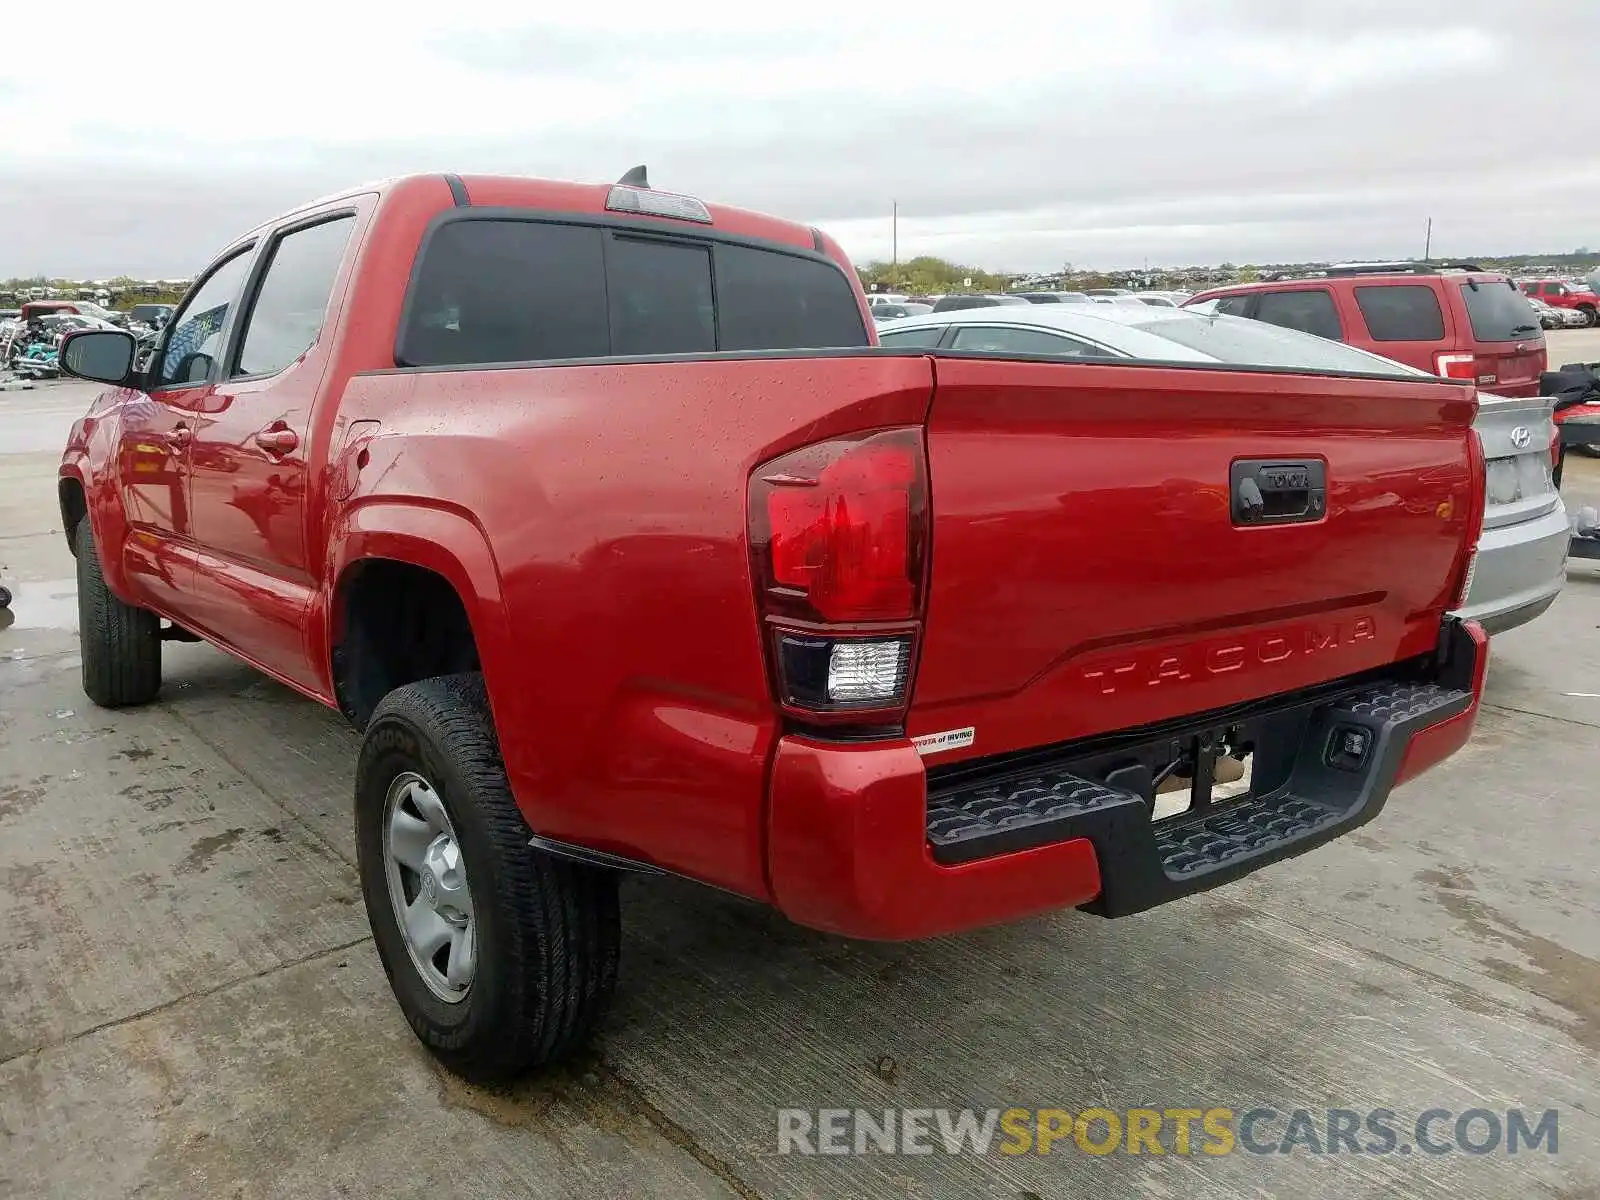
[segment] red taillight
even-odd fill
[[[835,439],[796,450],[756,469],[751,480],[748,511],[753,573],[779,701],[788,709],[828,720],[860,720],[866,711],[885,717],[905,710],[921,616],[927,537],[927,475],[922,431],[913,427]]]
[[[1483,532],[1487,494],[1487,461],[1480,437],[1474,430],[1468,437],[1470,481],[1468,495],[1468,509],[1464,553],[1458,568],[1453,607],[1458,609],[1466,605],[1475,573],[1477,547]]]
[[[1560,468],[1561,463],[1561,431],[1560,426],[1552,423],[1552,431],[1549,448],[1552,469]]]
[[[1435,354],[1436,374],[1446,378],[1476,382],[1476,360],[1474,354],[1450,353]]]
[[[837,440],[805,448],[766,465],[756,473],[751,517],[765,516],[765,524],[753,530],[759,553],[764,554],[767,590],[779,607],[829,623],[905,620],[915,616],[921,591],[924,494],[921,430],[895,430],[854,441]]]

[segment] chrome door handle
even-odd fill
[[[299,447],[299,437],[293,430],[285,428],[271,428],[255,433],[254,439],[257,445],[271,454],[284,455]]]

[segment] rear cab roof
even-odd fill
[[[380,206],[393,201],[413,202],[423,193],[433,194],[448,207],[453,199],[455,208],[505,208],[562,215],[626,218],[630,223],[662,226],[663,230],[709,233],[768,242],[826,254],[848,268],[849,259],[831,238],[812,226],[735,207],[701,201],[712,219],[708,224],[644,213],[618,212],[605,207],[614,183],[579,183],[518,176],[434,174],[387,177],[315,198],[259,224],[230,243],[229,250],[249,242],[299,216],[348,200],[376,196]],[[672,194],[665,189],[644,186],[641,190]]]

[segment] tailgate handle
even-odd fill
[[[1245,459],[1235,461],[1230,468],[1231,514],[1236,526],[1260,526],[1318,521],[1324,516],[1326,505],[1326,467],[1322,460]]]

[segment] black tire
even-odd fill
[[[364,899],[378,952],[398,1003],[417,1037],[449,1070],[474,1083],[498,1083],[573,1055],[602,1019],[615,991],[620,945],[620,918],[616,874],[543,854],[528,846],[530,833],[511,795],[480,674],[434,677],[393,691],[379,705],[365,728],[356,774],[355,818],[358,862]],[[476,944],[476,970],[465,996],[454,1003],[439,998],[422,978],[410,954],[390,897],[383,825],[389,786],[405,771],[426,778],[448,814],[460,846],[471,898]]]
[[[76,563],[83,691],[94,704],[108,709],[143,704],[155,699],[161,683],[161,642],[159,617],[150,611],[124,603],[107,588],[88,517],[80,519],[75,533]]]
[[[1586,307],[1581,309],[1585,314],[1586,318],[1586,328],[1592,328],[1600,324],[1600,310]]]

